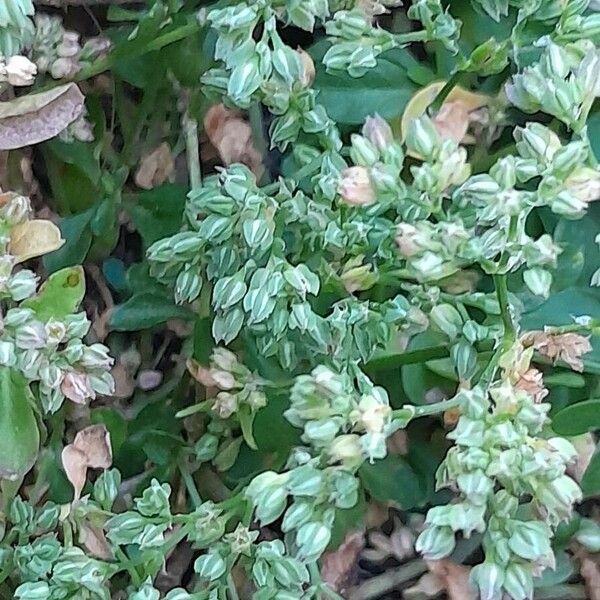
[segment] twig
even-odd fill
[[[417,559],[399,567],[372,578],[359,585],[349,596],[349,600],[373,600],[382,596],[388,592],[407,582],[420,576],[428,570],[424,560]]]

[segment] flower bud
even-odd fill
[[[236,412],[238,408],[237,396],[224,391],[218,393],[212,406],[213,412],[223,419],[226,419]]]
[[[297,52],[299,56],[301,68],[300,73],[300,82],[302,86],[306,88],[311,86],[315,78],[315,74],[316,74],[314,62],[311,56],[305,51],[301,48],[297,48]]]
[[[544,298],[548,298],[552,281],[552,274],[547,270],[536,267],[526,270],[523,274],[523,279],[529,289],[533,294]]]
[[[295,500],[293,504],[286,510],[281,527],[283,532],[286,533],[294,529],[296,529],[305,523],[309,521],[313,513],[313,506],[312,502],[308,501]]]
[[[600,171],[587,167],[582,167],[577,170],[565,180],[565,186],[569,193],[577,198],[580,202],[587,203],[600,199]]]
[[[14,86],[28,86],[33,84],[37,73],[37,69],[36,65],[24,56],[17,56],[12,56],[6,61],[5,70],[8,83]]]
[[[587,202],[579,199],[578,197],[572,194],[567,190],[563,190],[554,196],[554,197],[549,203],[550,209],[555,213],[569,219],[577,219],[584,215],[587,208]]]
[[[501,600],[502,596],[502,587],[504,582],[505,576],[503,569],[499,566],[491,562],[486,562],[476,566],[471,570],[470,579],[473,584],[480,590],[480,600]]]
[[[408,129],[406,139],[406,144],[409,149],[425,159],[431,158],[433,151],[439,142],[438,136],[434,127],[430,119],[426,117],[422,117],[412,121]]]
[[[352,146],[350,151],[350,155],[354,163],[361,166],[365,166],[369,167],[374,165],[379,159],[379,153],[375,146],[364,136],[357,134],[351,134],[351,142]]]
[[[327,546],[331,538],[331,529],[321,522],[309,522],[301,526],[298,530],[296,536],[296,543],[298,547],[298,556],[307,562],[315,561],[323,552]]]
[[[363,461],[363,450],[360,441],[360,436],[356,434],[347,434],[336,437],[327,448],[329,456],[329,463],[341,462],[350,465],[356,465]]]
[[[342,172],[338,190],[344,203],[354,206],[361,206],[373,204],[376,200],[376,196],[371,182],[369,170],[363,166],[355,166],[344,169]]]
[[[450,555],[455,546],[455,538],[451,527],[446,526],[442,527],[428,527],[421,533],[417,539],[415,546],[416,551],[422,554],[426,560],[438,560]]]
[[[449,304],[440,304],[433,307],[430,314],[431,322],[451,339],[455,339],[462,329],[463,322],[458,310]]]
[[[220,578],[225,572],[227,567],[223,558],[216,552],[211,552],[201,556],[194,562],[194,571],[202,578],[207,579],[210,581],[214,581]]]
[[[376,113],[372,116],[368,116],[362,128],[362,135],[380,152],[385,151],[393,142],[393,133],[390,125],[381,117]]]
[[[32,321],[17,328],[15,337],[15,341],[18,348],[25,349],[36,349],[43,348],[46,344],[46,334],[45,329],[42,323],[38,321]]]
[[[210,433],[206,433],[195,443],[194,451],[197,459],[201,462],[207,462],[212,460],[217,454],[219,439],[216,435]]]

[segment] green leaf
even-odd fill
[[[110,328],[116,331],[135,331],[150,328],[172,319],[181,319],[188,320],[193,318],[193,313],[186,307],[176,305],[169,298],[150,292],[142,292],[133,295],[130,299],[115,308],[110,319]]]
[[[554,431],[562,435],[568,436],[577,435],[596,429],[600,428],[600,399],[592,399],[573,404],[559,411],[552,419],[552,427]]]
[[[61,319],[76,312],[82,302],[85,292],[85,279],[83,266],[66,268],[52,274],[41,287],[36,296],[24,301],[21,306],[33,309],[38,319],[45,322],[52,318]]]
[[[31,404],[32,396],[26,381],[20,373],[5,367],[0,367],[0,478],[11,480],[16,480],[23,477],[32,467],[37,457],[40,439],[38,427]]]
[[[143,240],[146,248],[159,239],[178,233],[181,227],[182,217],[187,192],[183,186],[172,184],[165,184],[151,190],[140,193],[131,198],[132,202],[126,205],[126,209]]]
[[[257,445],[253,433],[253,424],[255,415],[245,404],[238,412],[238,416],[242,433],[244,440],[249,447],[253,449],[257,449]]]
[[[86,257],[91,246],[93,237],[90,225],[91,220],[95,212],[95,207],[94,207],[76,215],[63,218],[59,223],[59,228],[65,243],[61,248],[45,256],[43,260],[44,265],[49,272],[54,272],[65,267],[81,264]]]
[[[585,472],[581,481],[581,487],[586,497],[598,494],[600,491],[600,453],[597,452],[592,459]]]
[[[407,510],[420,505],[425,497],[419,477],[404,458],[392,455],[388,456],[371,464],[364,464],[359,471],[359,475],[366,490],[376,499],[382,502],[394,501],[399,504],[402,509]]]
[[[372,69],[360,78],[354,78],[344,73],[331,74],[326,72],[321,60],[330,45],[327,41],[320,41],[309,50],[317,66],[317,71],[314,88],[319,91],[318,102],[324,105],[330,117],[337,122],[356,125],[363,123],[367,116],[377,113],[387,120],[400,116],[409,100],[419,87],[433,80],[433,74],[421,65],[419,65],[406,49],[396,49],[386,52],[379,56],[376,68]]]

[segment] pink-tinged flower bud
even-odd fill
[[[65,397],[78,404],[85,404],[86,400],[95,398],[95,393],[90,384],[88,376],[84,373],[74,371],[66,374],[61,384],[61,390]]]
[[[342,178],[339,185],[339,192],[344,202],[347,204],[355,206],[361,206],[373,204],[376,200],[376,196],[371,181],[369,171],[366,167],[358,166],[354,166],[346,169],[342,172]]]
[[[8,82],[9,83],[14,86],[28,86],[33,84],[37,73],[37,69],[36,65],[24,56],[20,56],[16,55],[9,58],[6,63],[5,69]]]
[[[565,181],[565,185],[568,191],[580,201],[586,203],[600,199],[600,172],[595,169],[587,167],[582,167],[570,175]]]
[[[303,87],[310,87],[315,79],[316,72],[314,63],[312,57],[305,51],[301,48],[297,48],[297,52],[299,56],[301,69],[300,82]]]
[[[385,150],[393,141],[393,133],[391,128],[387,122],[380,116],[377,113],[373,116],[368,116],[366,119],[362,129],[362,135],[368,139],[379,151]]]

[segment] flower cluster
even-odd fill
[[[552,532],[560,522],[570,518],[574,503],[581,499],[579,487],[566,473],[566,467],[577,455],[575,448],[564,438],[542,436],[550,405],[542,402],[522,386],[511,384],[515,372],[528,373],[531,352],[523,353],[519,346],[499,358],[504,368],[503,376],[487,390],[480,387],[460,391],[461,415],[456,428],[446,436],[456,444],[449,451],[437,474],[437,487],[451,487],[460,494],[456,502],[431,509],[427,515],[426,528],[417,541],[417,549],[429,558],[438,559],[451,553],[455,544],[455,533],[461,531],[467,538],[474,532],[484,533],[483,546],[486,556],[485,562],[474,569],[472,576],[483,598],[500,598],[503,592],[514,598],[531,597],[534,577],[555,564],[551,544]]]

